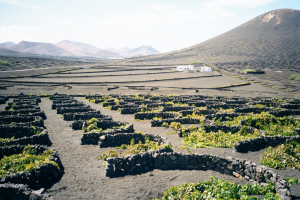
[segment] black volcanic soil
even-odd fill
[[[266,74],[258,75],[246,75],[246,78],[271,83],[275,80],[281,82],[279,86],[292,90],[299,90],[300,86],[298,81],[292,81],[288,80],[289,76],[295,73],[300,73],[300,10],[283,9],[269,12],[253,19],[240,26],[229,31],[223,34],[201,43],[184,49],[167,53],[141,57],[129,60],[123,60],[118,62],[125,64],[134,64],[143,63],[148,64],[152,63],[163,64],[178,64],[183,63],[188,64],[194,59],[206,63],[215,68],[232,75],[241,76],[240,71],[247,68],[266,71]]]
[[[20,70],[29,69],[48,68],[56,67],[61,66],[59,67],[70,66],[78,66],[82,65],[91,64],[90,62],[84,62],[68,60],[47,59],[41,58],[20,57],[19,57],[1,56],[0,55],[0,60],[8,61],[12,64],[8,66],[0,65],[0,71]]]
[[[109,178],[105,177],[105,168],[101,161],[97,161],[97,157],[102,153],[113,148],[102,148],[92,145],[80,145],[80,139],[82,134],[81,130],[75,131],[68,127],[71,122],[64,121],[56,112],[56,110],[51,110],[51,101],[43,98],[40,104],[41,109],[45,111],[47,118],[45,121],[45,125],[50,133],[50,138],[53,144],[52,147],[58,151],[61,160],[64,167],[64,174],[60,181],[46,191],[53,195],[55,199],[147,199],[160,198],[169,187],[178,185],[184,183],[189,183],[208,180],[211,175],[230,181],[242,184],[248,183],[247,182],[236,178],[213,171],[181,170],[170,170],[166,171],[158,170],[139,175],[132,175],[116,178]],[[105,109],[99,104],[93,104],[87,101],[82,101],[93,108],[101,110],[102,113],[111,115],[115,121],[126,121],[134,124],[135,130],[150,133],[158,134],[166,137],[171,140],[174,151],[180,151],[188,153],[184,150],[177,149],[181,144],[181,140],[177,134],[167,135],[164,133],[171,130],[161,127],[150,127],[150,123],[132,121],[134,115],[121,115],[117,112]],[[233,153],[232,149],[220,148],[212,148],[210,149],[200,149],[192,150],[196,153],[206,153],[225,157],[229,156],[251,160],[258,164],[264,150],[257,152],[250,152],[246,154],[238,153]],[[277,170],[279,174],[286,176],[300,178],[300,171],[288,169],[290,170]],[[291,194],[299,196],[298,188],[294,188]],[[154,176],[149,176],[151,172]]]

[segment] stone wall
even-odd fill
[[[290,189],[287,182],[281,179],[279,175],[271,169],[245,160],[235,159],[231,157],[224,158],[218,156],[203,154],[185,154],[177,152],[170,152],[150,151],[145,153],[122,157],[112,158],[107,159],[106,170],[106,176],[111,177],[115,177],[130,174],[140,174],[154,169],[169,170],[183,169],[186,170],[211,170],[215,171],[247,180],[252,184],[258,184],[265,185],[269,181],[276,184],[275,185],[276,192],[279,193],[282,199],[290,199]]]
[[[142,108],[123,108],[122,110],[121,108],[120,114],[134,114],[140,112]]]
[[[5,110],[10,110],[11,109],[16,110],[27,109],[32,108],[30,109],[38,108],[40,108],[35,105],[25,104],[21,104],[23,105],[15,105],[7,106],[6,105]]]
[[[64,107],[74,107],[81,106],[85,105],[81,102],[76,102],[78,103],[66,103],[56,104],[52,104],[52,108],[51,106],[52,109],[56,109]]]
[[[29,188],[28,187],[27,185],[21,184],[17,184],[7,183],[5,184],[0,184],[0,199],[3,200],[54,200],[53,197],[47,194],[40,194],[40,191],[36,191]]]
[[[281,117],[295,115],[300,115],[300,109],[284,109],[282,110],[268,111],[268,113],[274,115],[276,117]]]
[[[34,126],[38,125],[39,126],[44,126],[44,120],[39,116],[31,116],[25,115],[27,116],[21,115],[3,115],[5,116],[0,116],[0,123],[3,124],[11,124],[12,122],[17,123],[31,122],[35,122],[35,125],[32,126]]]
[[[164,122],[165,124],[165,122],[169,124],[173,122],[178,122],[182,124],[199,124],[201,121],[201,119],[193,118],[170,118],[166,119],[156,120],[151,121],[151,127],[161,127]]]
[[[145,143],[145,137],[148,137],[150,141],[153,141],[160,144],[167,144],[171,145],[171,143],[166,137],[162,137],[158,135],[143,133],[145,134],[135,133],[117,133],[119,134],[111,135],[104,135],[99,138],[99,144],[100,148],[109,147],[121,146],[123,144],[127,144],[129,145],[132,139],[134,139],[136,144],[140,142]]]
[[[133,124],[129,124],[127,127],[119,129],[108,130],[100,132],[91,132],[85,133],[82,135],[81,142],[82,145],[90,144],[97,145],[99,141],[99,138],[104,135],[113,135],[119,133],[133,133],[134,131]]]
[[[196,108],[194,107],[177,106],[170,106],[168,107],[164,107],[162,111],[164,112],[171,111],[177,112],[180,111],[189,110],[193,110]]]
[[[147,119],[153,119],[155,117],[170,118],[174,118],[178,116],[178,113],[174,113],[160,112],[156,112],[154,113],[135,113],[134,115],[134,119],[138,119],[142,120]]]
[[[121,123],[118,123],[114,121],[113,121],[111,117],[107,118],[95,118],[98,120],[97,124],[98,128],[107,129],[108,127],[111,128],[114,126],[116,126],[120,124]],[[87,122],[90,120],[76,120],[78,121],[73,121],[72,124],[72,129],[75,130],[81,130],[83,126],[88,127]],[[126,123],[122,123],[123,125]]]
[[[25,126],[22,124],[7,124],[5,125],[0,125],[0,137],[3,138],[10,138],[15,137],[17,140],[17,138],[26,137],[24,136],[28,137],[31,136],[35,134],[33,128],[29,126]],[[45,130],[41,127],[35,127],[38,131],[42,131]]]
[[[50,141],[48,132],[47,131],[43,131],[41,134],[29,136],[30,137],[24,137],[8,141],[9,142],[4,143],[0,142],[0,147],[6,146],[17,145],[38,145],[43,145],[48,146],[52,145],[51,141]]]
[[[123,109],[121,108],[138,108],[139,106],[138,105],[130,104],[126,104],[122,105],[113,105],[111,106],[111,110],[118,110],[119,108]]]
[[[53,165],[51,164],[43,164],[31,170],[27,171],[25,171],[6,176],[1,179],[0,180],[0,184],[8,183],[23,184],[27,184],[30,188],[34,189],[38,189],[42,187],[44,187],[51,182],[56,178],[62,176],[62,171]],[[23,150],[26,146],[15,145],[15,146],[0,147],[0,159],[2,159],[4,155],[5,156],[10,156],[10,155],[22,153]],[[56,162],[61,167],[62,166],[57,152],[55,149],[52,155],[49,160],[52,161]],[[39,154],[46,150],[48,150],[51,148],[47,147],[38,145],[34,145],[34,146],[37,150],[38,155]]]
[[[233,149],[238,152],[246,153],[249,151],[258,151],[265,148],[270,146],[275,147],[286,142],[286,141],[293,140],[299,142],[300,142],[300,136],[260,136],[262,137],[257,137],[252,139],[241,141],[235,143]]]
[[[57,114],[71,113],[82,112],[87,112],[95,110],[89,107],[91,106],[83,106],[81,107],[66,107],[58,108],[57,110]]]

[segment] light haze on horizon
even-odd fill
[[[163,53],[188,47],[199,43],[230,30],[242,24],[251,19],[269,11],[279,9],[295,9],[300,10],[300,0],[294,0],[179,0],[111,0],[107,1],[101,0],[88,0],[84,1],[76,0],[5,0],[0,0],[0,43],[11,41],[17,43],[23,40],[34,42],[46,42],[55,44],[63,40],[67,40],[79,42],[92,45],[102,49],[110,47],[118,49],[124,47],[135,48],[144,45],[150,46]]]

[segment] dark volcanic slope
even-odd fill
[[[158,61],[161,63],[189,63],[191,59],[202,61],[215,67],[235,74],[242,69],[248,68],[271,71],[281,71],[289,73],[285,77],[296,72],[300,73],[300,10],[282,9],[269,12],[259,16],[223,34],[201,43],[179,51],[156,55],[152,56],[142,57],[134,60],[134,62],[143,62]]]

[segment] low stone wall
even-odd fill
[[[300,109],[285,109],[281,110],[269,111],[266,113],[274,115],[276,117],[281,117],[295,115],[300,115]]]
[[[33,109],[29,109],[15,110],[7,111],[9,110],[3,111],[2,112],[1,110],[0,115],[16,115],[20,113],[21,114],[26,114],[39,112],[41,111],[39,107],[37,107]]]
[[[0,104],[6,104],[6,100],[2,97],[0,97]]]
[[[90,106],[83,106],[81,107],[62,107],[57,109],[57,114],[71,113],[82,112],[86,112],[93,111],[92,107],[91,109]]]
[[[12,122],[16,123],[20,123],[29,122],[35,123],[36,124],[32,126],[38,125],[39,126],[44,126],[44,120],[39,116],[30,116],[18,115],[3,115],[5,116],[0,116],[0,123],[3,124],[11,124]]]
[[[164,112],[171,111],[177,112],[185,110],[194,110],[195,108],[196,107],[192,107],[178,106],[171,106],[167,107],[164,107],[162,111]]]
[[[25,105],[21,104],[23,105],[17,105],[7,106],[6,105],[5,110],[10,110],[12,108],[14,110],[28,109],[32,108],[30,109],[39,108],[35,105],[32,105],[28,104],[30,105],[24,104]]]
[[[9,101],[8,105],[12,105],[14,103],[25,104],[30,103],[34,103],[38,104],[39,103],[38,100],[34,99],[25,100],[19,99],[13,99],[13,101],[12,103],[10,102]]]
[[[5,143],[0,142],[0,147],[6,146],[17,145],[38,145],[51,146],[52,144],[52,143],[49,138],[48,132],[47,131],[43,131],[43,133],[37,135],[33,135],[28,137],[24,137],[8,141],[9,142]]]
[[[34,101],[20,101],[18,102],[10,102],[9,101],[8,106],[12,106],[13,104],[16,105],[21,105],[25,104],[34,105],[38,105],[38,103]]]
[[[267,112],[272,110],[272,108],[268,107],[263,108],[249,107],[246,107],[242,108],[236,108],[235,107],[234,112],[239,113],[253,113],[251,112],[256,113]]]
[[[104,135],[113,135],[119,133],[133,133],[134,131],[133,124],[129,124],[129,126],[125,127],[125,128],[109,130],[100,132],[92,132],[84,133],[82,136],[81,140],[81,144],[84,145],[90,144],[97,145],[99,141],[99,138]]]
[[[23,184],[27,184],[30,188],[34,189],[38,189],[42,187],[44,187],[56,178],[60,177],[62,175],[62,171],[55,166],[50,164],[43,164],[32,170],[26,171],[25,171],[6,176],[1,179],[0,180],[0,184],[8,183]],[[10,155],[22,153],[23,149],[27,146],[15,145],[13,146],[0,147],[0,159],[2,159],[4,155],[5,156],[10,156]],[[49,160],[52,161],[56,162],[61,167],[62,166],[57,152],[55,149],[52,155]],[[35,145],[33,146],[37,149],[37,153],[39,154],[46,150],[49,150],[50,148],[45,146]]]
[[[147,119],[153,119],[155,117],[170,118],[174,118],[178,116],[178,113],[174,113],[160,112],[156,112],[154,113],[135,113],[134,115],[134,119],[138,119],[142,120]]]
[[[119,108],[123,108],[121,109],[126,108],[138,108],[139,106],[138,105],[130,104],[125,104],[123,105],[113,105],[111,106],[111,110],[118,110]]]
[[[182,110],[184,111],[179,111],[180,114],[181,112],[183,116],[190,115],[194,113],[195,111],[195,114],[200,115],[208,115],[215,114],[219,111],[217,110],[194,110],[196,111],[192,110]]]
[[[10,138],[15,137],[16,139],[18,138],[27,137],[31,136],[35,134],[33,128],[29,126],[24,126],[23,124],[19,125],[15,124],[9,124],[7,125],[0,125],[0,137],[3,138]],[[34,127],[39,131],[43,131],[44,129],[40,127]]]
[[[222,118],[221,122],[222,121],[228,117],[232,118],[237,117],[240,115],[241,115],[241,113],[229,113],[223,112],[225,113],[221,113],[208,115],[203,116],[206,118],[204,119],[211,120],[214,118],[217,120],[221,118]],[[247,114],[242,114],[244,115],[249,115]]]
[[[80,107],[86,105],[81,102],[79,103],[70,103],[56,104],[52,104],[51,108],[54,109],[56,109],[64,107]]]
[[[74,103],[78,102],[78,101],[74,99],[72,100],[53,100],[52,103],[55,104],[61,104]]]
[[[299,109],[300,108],[300,104],[281,104],[280,106],[281,108],[290,109]]]
[[[148,137],[150,141],[152,141],[156,142],[160,144],[167,144],[171,145],[171,143],[166,137],[162,137],[158,135],[150,134],[146,133],[142,134],[138,133],[117,133],[119,134],[111,135],[104,135],[99,138],[99,144],[100,148],[109,147],[121,146],[123,144],[130,144],[131,140],[134,139],[136,144],[140,142],[145,143],[145,137]]]
[[[15,100],[24,101],[37,101],[35,102],[40,103],[41,102],[41,98],[37,97],[31,97],[31,98],[27,96],[22,96],[24,97],[20,96]]]
[[[177,152],[162,152],[150,151],[143,154],[137,154],[130,156],[111,158],[107,159],[106,170],[106,176],[111,177],[121,176],[129,174],[140,174],[154,169],[169,170],[183,169],[188,170],[211,170],[215,171],[247,180],[252,184],[261,184],[263,185],[270,181],[270,182],[275,183],[276,192],[279,193],[282,199],[289,199],[290,189],[287,182],[281,179],[279,175],[271,169],[245,160],[235,159],[231,157],[224,158],[218,156],[203,154],[185,154]]]
[[[47,194],[40,194],[40,191],[36,191],[29,188],[28,187],[27,185],[21,184],[17,184],[7,183],[5,184],[0,184],[0,199],[3,200],[54,200],[52,196]]]
[[[169,124],[173,122],[178,122],[182,124],[199,124],[201,120],[196,118],[166,118],[168,119],[155,120],[151,121],[151,127],[161,127],[162,124],[166,122],[167,123]]]
[[[203,101],[203,102],[196,101],[194,102],[195,101],[192,101],[188,102],[188,105],[191,106],[202,107],[206,107],[207,103],[206,105],[206,102]]]
[[[258,151],[262,149],[270,146],[275,147],[286,142],[286,141],[293,140],[299,142],[300,142],[300,136],[260,136],[262,137],[257,137],[252,139],[241,141],[235,143],[233,149],[238,152],[246,153],[249,151]]]
[[[114,123],[114,122],[111,117],[108,118],[95,118],[98,120],[97,124],[98,128],[102,128],[103,129],[108,127],[112,128],[110,127],[116,126],[111,124],[118,124],[119,126],[119,123]],[[89,120],[76,120],[78,121],[73,121],[72,124],[72,129],[75,130],[82,130],[83,125],[84,126],[86,127],[88,126],[87,123]],[[123,126],[125,124],[124,122]],[[111,125],[113,126],[108,126]]]
[[[94,118],[111,118],[110,116],[103,114],[100,113],[100,111],[88,111],[90,112],[86,112],[70,113],[64,113],[63,116],[64,120],[68,121],[79,120],[88,120]]]
[[[122,110],[121,108],[120,114],[134,114],[140,112],[142,108],[123,108]]]

